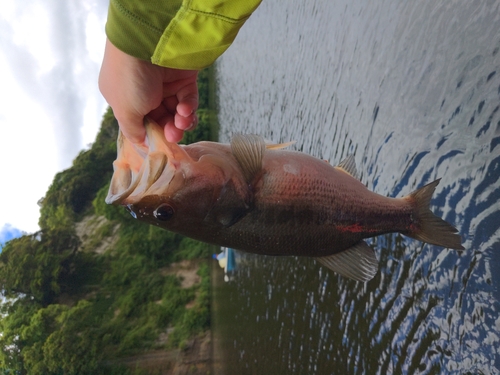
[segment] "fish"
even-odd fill
[[[134,145],[119,132],[117,143],[117,157],[113,164],[114,171],[105,203],[123,206],[138,220],[208,243],[263,255],[312,257],[331,270],[345,277],[364,282],[371,280],[378,272],[378,261],[374,250],[367,244],[366,239],[389,233],[399,233],[425,243],[458,250],[464,250],[456,228],[431,212],[429,206],[434,191],[440,180],[436,180],[402,198],[390,198],[370,191],[358,178],[353,154],[335,166],[302,152],[285,150],[289,144],[267,144],[261,136],[236,134],[229,144],[205,141],[184,145],[169,142],[165,139],[163,129],[150,118],[145,118],[146,144],[141,146]]]

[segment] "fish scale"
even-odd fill
[[[269,151],[263,159],[263,177],[255,185],[255,209],[227,231],[234,231],[234,237],[238,240],[231,244],[236,248],[251,248],[253,253],[272,255],[287,255],[320,256],[342,251],[365,238],[392,231],[396,229],[403,230],[410,220],[402,221],[400,217],[407,217],[412,208],[409,203],[399,200],[397,204],[393,199],[374,194],[368,190],[360,183],[358,188],[363,194],[351,195],[353,180],[349,186],[338,181],[353,177],[326,164],[319,164],[317,171],[314,165],[306,168],[306,172],[300,170],[298,175],[287,173],[281,164],[297,157],[301,159],[303,154],[288,152]],[[249,229],[251,223],[256,223],[258,228]],[[257,231],[258,235],[244,236]],[[385,212],[383,216],[377,213]],[[363,210],[356,209],[363,206]]]

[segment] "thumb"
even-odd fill
[[[120,129],[125,137],[133,143],[140,145],[144,145],[146,133],[145,128],[143,122],[145,117],[136,115],[130,115],[124,118],[116,117],[119,125]]]

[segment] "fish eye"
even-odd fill
[[[165,204],[162,204],[158,207],[156,209],[153,213],[154,217],[160,221],[167,221],[171,219],[174,213],[174,211],[173,207],[169,205],[164,203]]]

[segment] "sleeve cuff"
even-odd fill
[[[110,0],[106,30],[107,37],[117,48],[130,55],[141,59],[150,61],[153,55],[159,41],[166,27],[174,17],[181,5],[182,0],[169,1],[167,6],[163,0],[144,1]]]
[[[152,58],[154,64],[180,69],[189,69],[198,70],[210,65],[229,47],[236,37],[240,29],[260,3],[260,0],[240,0],[228,2],[221,0],[210,0],[196,1],[186,1],[168,26],[161,37]]]

